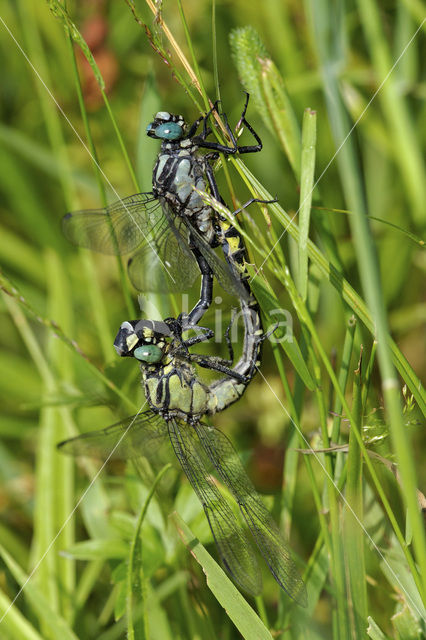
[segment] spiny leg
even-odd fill
[[[206,138],[212,133],[212,129],[207,125],[208,119],[215,110],[217,114],[218,112],[217,106],[219,102],[218,99],[208,113],[204,116],[203,129],[202,133],[198,136],[194,137],[194,141],[199,147],[214,150],[214,151],[223,153],[226,155],[232,155],[236,153],[238,148],[236,139],[229,125],[227,117],[225,113],[222,114],[225,124],[226,131],[231,141],[232,145],[224,145],[220,143],[207,141]]]
[[[203,327],[199,327],[198,325],[193,328],[199,331],[199,334],[183,341],[183,345],[187,348],[200,343],[211,339],[214,335],[214,331],[210,329]]]
[[[198,354],[190,354],[190,361],[194,362],[203,368],[216,371],[235,379],[244,384],[245,384],[249,381],[248,377],[237,372],[229,366],[228,361],[216,356],[205,356]]]
[[[208,356],[197,354],[191,354],[189,359],[204,368],[220,372],[243,383],[247,383],[248,377],[239,373],[232,369],[232,365],[234,360],[234,352],[230,336],[231,329],[236,316],[236,310],[232,308],[232,316],[225,332],[225,339],[228,350],[230,360],[216,356]]]
[[[239,208],[230,213],[234,216],[235,216],[239,213],[244,210],[249,206],[254,203],[263,204],[272,204],[276,202],[277,202],[277,198],[266,200],[254,197],[250,199]]]
[[[217,105],[219,101],[216,101],[211,110],[205,115],[204,120],[203,131],[201,135],[193,139],[200,147],[217,151],[228,155],[232,155],[236,153],[244,154],[245,153],[254,153],[262,150],[263,144],[260,137],[254,129],[246,119],[245,116],[247,110],[249,99],[249,95],[246,91],[246,99],[244,107],[236,128],[244,124],[256,140],[257,144],[253,145],[248,145],[238,146],[236,138],[229,125],[226,113],[221,113],[225,123],[225,128],[230,138],[232,145],[225,145],[215,142],[207,142],[206,137],[211,133],[211,129],[207,127],[207,120],[213,111],[217,111]]]
[[[254,153],[262,150],[263,144],[259,136],[253,128],[246,119],[245,116],[247,110],[249,99],[249,93],[245,91],[246,95],[246,101],[239,121],[237,124],[236,129],[238,129],[241,124],[244,124],[253,136],[257,142],[257,145],[247,145],[238,147],[238,153],[242,154],[247,153]]]
[[[205,116],[200,116],[197,120],[193,122],[193,123],[190,127],[186,136],[188,138],[193,138],[197,130],[200,123],[204,120]]]
[[[214,331],[206,327],[202,327],[198,325],[194,325],[193,327],[186,327],[186,321],[187,317],[183,312],[176,318],[171,317],[164,320],[164,322],[170,331],[178,345],[174,344],[173,354],[185,357],[189,360],[190,359],[189,348],[192,346],[211,339],[214,335]],[[182,336],[183,331],[186,331],[190,328],[197,332],[197,335],[184,339]]]

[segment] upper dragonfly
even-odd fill
[[[229,292],[239,297],[249,296],[250,292],[246,281],[242,282],[238,270],[246,252],[243,240],[235,228],[202,199],[195,189],[205,192],[208,187],[212,196],[222,203],[211,163],[221,153],[228,155],[258,152],[262,149],[262,142],[245,117],[249,98],[248,94],[237,128],[244,124],[256,139],[256,145],[239,146],[224,113],[223,118],[230,141],[230,146],[207,140],[212,131],[207,120],[217,108],[217,102],[206,115],[199,118],[191,125],[187,125],[182,116],[159,111],[147,128],[147,136],[162,140],[161,149],[153,170],[152,191],[133,195],[118,201],[105,208],[67,213],[62,221],[65,236],[76,245],[109,254],[133,254],[128,263],[128,270],[131,281],[139,291],[187,291],[201,271],[202,278],[200,298],[185,320],[186,325],[196,325],[212,302],[213,276]],[[213,250],[217,245],[222,247],[226,263],[220,259]],[[201,133],[196,135],[201,122],[203,124]],[[210,150],[206,155],[200,152],[204,149]],[[253,198],[247,204],[257,201],[264,202]]]

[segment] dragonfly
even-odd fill
[[[276,524],[246,473],[235,449],[226,435],[205,421],[205,416],[211,416],[233,403],[243,394],[254,374],[261,337],[248,343],[235,367],[226,359],[189,352],[192,346],[212,337],[213,332],[209,330],[201,331],[194,337],[182,339],[182,321],[170,318],[162,322],[143,320],[122,323],[115,341],[115,347],[120,355],[136,358],[140,362],[143,385],[150,409],[103,429],[87,433],[58,444],[60,451],[78,456],[85,455],[125,459],[151,455],[165,439],[169,440],[179,463],[201,503],[213,536],[223,566],[240,588],[254,597],[262,592],[262,579],[253,545],[255,543],[278,584],[300,605],[307,606],[306,589],[291,553]],[[207,386],[196,374],[194,364],[222,372],[224,377]],[[253,312],[246,324],[258,331]],[[225,494],[220,488],[215,476],[229,492]],[[238,505],[239,515],[235,513],[232,500]]]
[[[141,291],[179,292],[187,291],[201,272],[201,286],[199,299],[186,318],[187,326],[196,325],[212,303],[213,277],[228,292],[240,298],[251,295],[246,279],[241,279],[239,270],[246,256],[244,241],[234,226],[204,201],[198,191],[204,192],[208,189],[215,199],[223,203],[214,174],[212,163],[221,153],[227,156],[257,152],[262,149],[262,141],[246,119],[248,95],[236,129],[245,125],[255,139],[256,144],[239,146],[225,114],[222,114],[230,144],[226,145],[209,140],[212,130],[208,125],[208,119],[218,108],[217,101],[207,114],[197,119],[192,125],[187,125],[182,116],[159,111],[147,128],[147,136],[163,141],[153,170],[152,191],[131,195],[104,208],[78,211],[65,214],[63,221],[63,230],[66,237],[75,245],[108,254],[131,254],[128,263],[129,277],[135,288]],[[255,202],[271,202],[253,198],[234,213]],[[220,259],[213,249],[221,246],[225,260]],[[202,131],[196,134],[202,122]]]

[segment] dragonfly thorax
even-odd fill
[[[165,357],[160,365],[145,365],[141,363],[142,379],[145,394],[148,402],[153,411],[168,419],[172,417],[177,417],[191,423],[197,421],[208,412],[212,401],[211,394],[208,387],[195,374],[193,366],[174,355]]]
[[[211,207],[205,204],[201,196],[194,188],[203,192],[207,191],[205,176],[205,161],[203,156],[195,153],[195,144],[185,148],[179,147],[175,144],[167,144],[163,143],[162,150],[153,169],[153,192],[161,201],[169,206],[175,215],[182,217],[190,218],[192,224],[200,232],[207,243],[212,243],[214,236],[213,218],[215,214]],[[182,143],[190,141],[186,140]]]

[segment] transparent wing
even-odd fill
[[[67,239],[77,246],[108,254],[126,254],[132,252],[143,242],[148,240],[162,218],[162,211],[159,200],[150,192],[132,195],[116,202],[105,208],[72,212],[65,215],[62,224],[64,233]]]
[[[247,297],[248,293],[242,284],[237,270],[233,270],[228,264],[219,258],[197,230],[192,226],[187,218],[176,216],[164,200],[156,199],[151,191],[129,196],[101,209],[83,210],[65,214],[62,223],[64,235],[74,245],[107,254],[128,254],[140,249],[130,260],[128,266],[130,279],[137,289],[143,291],[185,291],[190,287],[199,273],[198,266],[189,246],[189,234],[205,258],[222,288],[238,297]]]
[[[133,284],[138,290],[167,292],[172,291],[186,292],[200,274],[199,268],[195,258],[189,247],[189,235],[188,228],[182,218],[171,216],[164,206],[162,219],[156,228],[153,236],[149,244],[142,247],[128,262],[128,268],[129,276]]]
[[[225,567],[239,585],[246,591],[254,595],[258,595],[262,589],[261,576],[256,557],[246,534],[231,508],[219,490],[209,472],[204,453],[197,439],[192,431],[193,427],[182,421],[173,419],[168,422],[169,436],[175,453],[182,467],[201,503],[207,518],[222,561]]]
[[[247,475],[238,455],[229,439],[220,431],[205,424],[198,423],[194,428],[207,455],[217,471],[219,476],[232,493],[240,508],[242,514],[255,540],[273,575],[282,588],[297,602],[303,606],[307,606],[307,597],[305,584],[302,580],[288,548],[280,533],[278,528]]]
[[[132,416],[103,429],[86,433],[59,443],[57,448],[62,452],[76,456],[86,456],[106,460],[135,458],[141,456],[152,457],[158,448],[164,441],[167,435],[167,426],[163,418],[149,410],[143,413]]]
[[[244,286],[237,268],[233,269],[223,260],[219,258],[211,246],[204,240],[202,236],[192,225],[187,217],[175,215],[165,200],[161,199],[163,219],[156,226],[149,243],[142,247],[129,261],[128,268],[131,281],[138,290],[145,291],[187,291],[201,271],[190,248],[190,244],[194,243],[200,251],[210,267],[215,277],[224,290],[237,297],[246,299],[250,296],[248,290]]]

